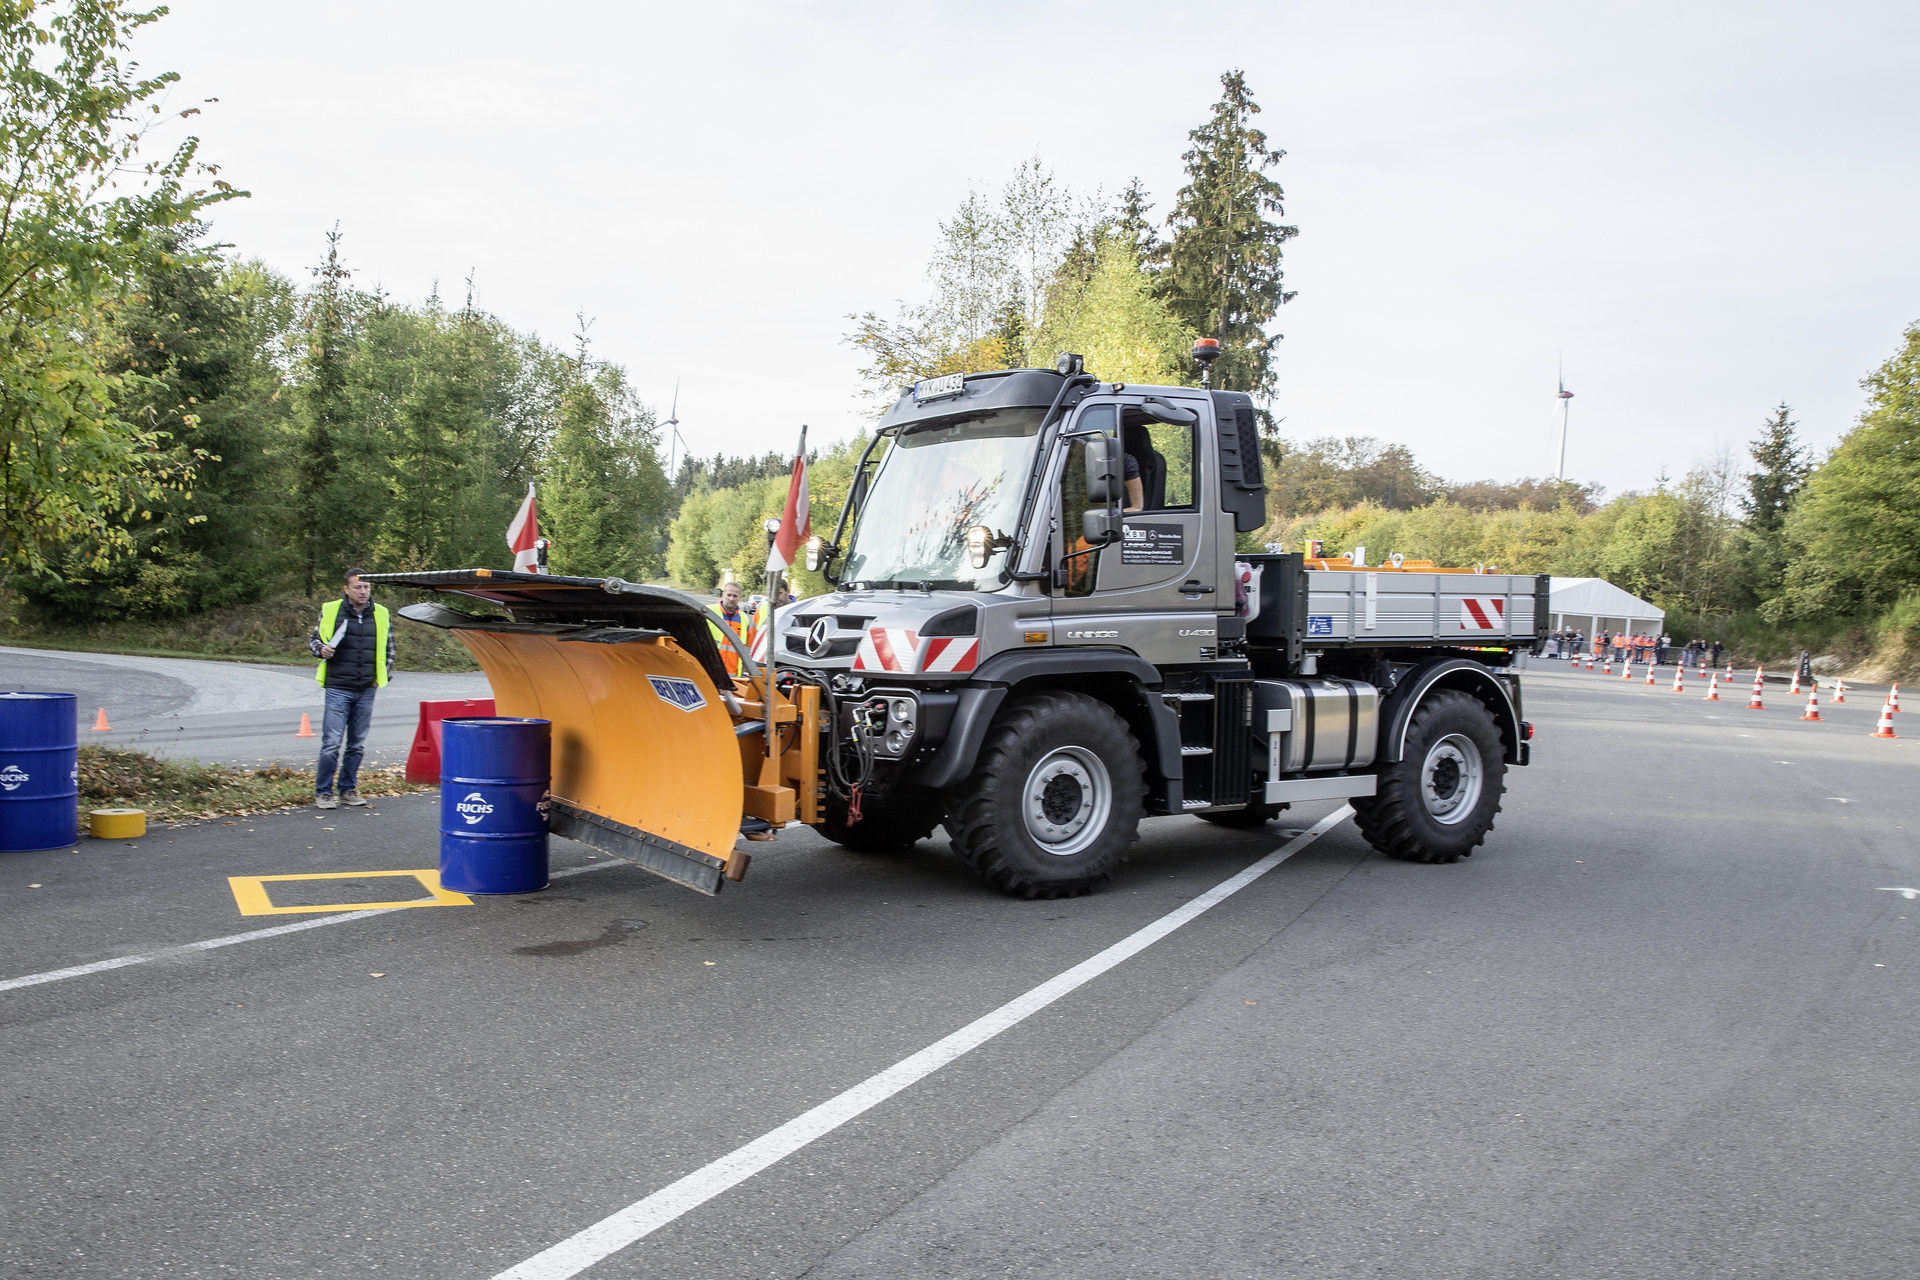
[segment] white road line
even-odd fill
[[[1266,874],[1353,813],[1344,805],[1315,826],[1237,874],[1088,959],[1010,1001],[973,1022],[747,1144],[493,1277],[497,1280],[567,1280],[776,1163],[1016,1025],[1167,936]]]
[[[383,907],[332,915],[210,939],[197,941],[60,969],[0,980],[0,992],[72,978],[200,951],[207,951],[251,941],[413,909],[409,907]],[[551,872],[550,879],[562,878],[620,864],[617,859]]]

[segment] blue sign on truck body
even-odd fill
[[[1330,637],[1334,635],[1333,619],[1332,615],[1309,615],[1307,632],[1308,636],[1323,636]]]

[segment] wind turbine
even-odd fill
[[[677,401],[679,378],[675,385],[669,417],[664,424],[670,428],[668,478],[670,485],[677,481],[677,472],[674,459],[676,446],[683,451],[681,458],[682,462],[690,450],[678,430]]]
[[[1558,482],[1564,486],[1566,479],[1565,470],[1569,408],[1569,403],[1574,394],[1566,389],[1564,383],[1564,370],[1562,366],[1559,376],[1557,396],[1560,414],[1560,432],[1561,438],[1558,477]]]

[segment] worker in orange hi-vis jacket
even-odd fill
[[[719,600],[709,607],[719,620],[727,624],[738,635],[745,646],[751,651],[756,636],[755,619],[752,613],[742,608],[742,593],[740,584],[736,580],[729,579],[719,584]],[[713,626],[714,632],[723,663],[730,674],[738,676],[742,673],[741,659],[738,653],[724,637],[719,627]]]

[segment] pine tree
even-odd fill
[[[1264,327],[1293,295],[1283,289],[1282,247],[1298,229],[1273,222],[1267,215],[1284,215],[1282,186],[1264,174],[1286,153],[1269,147],[1265,133],[1251,126],[1259,110],[1240,70],[1222,75],[1223,94],[1207,122],[1189,133],[1193,145],[1183,156],[1188,178],[1167,221],[1173,234],[1161,283],[1171,311],[1193,331],[1220,339],[1222,351],[1211,376],[1214,387],[1271,396],[1275,383],[1270,351],[1280,335],[1268,335]]]
[[[1744,526],[1740,562],[1748,585],[1763,600],[1777,594],[1785,579],[1791,553],[1783,533],[1794,498],[1804,486],[1812,469],[1804,449],[1797,443],[1788,405],[1782,402],[1764,424],[1761,433],[1748,448],[1759,468],[1746,475],[1748,493],[1740,500]]]
[[[327,234],[327,255],[321,266],[312,270],[318,284],[309,299],[306,325],[309,335],[299,401],[304,421],[298,461],[298,499],[306,592],[311,598],[318,580],[325,498],[337,469],[336,438],[344,425],[347,410],[348,272],[338,256],[341,233],[337,226]]]
[[[1782,402],[1763,426],[1762,433],[1751,443],[1749,452],[1760,467],[1747,475],[1748,496],[1740,500],[1748,528],[1756,533],[1775,533],[1783,526],[1792,498],[1804,485],[1811,469],[1806,453],[1796,440],[1789,406]]]
[[[1161,241],[1149,216],[1152,205],[1139,178],[1135,177],[1122,194],[1119,210],[1111,224],[1109,235],[1128,249],[1136,267],[1150,278],[1165,265],[1167,246]]]

